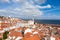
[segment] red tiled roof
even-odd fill
[[[18,36],[22,37],[22,34],[20,32],[12,31],[11,30],[10,34],[7,35],[11,36],[15,36],[18,37]]]
[[[0,38],[2,38],[2,34],[0,34]]]

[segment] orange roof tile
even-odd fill
[[[21,32],[11,31],[9,35],[10,36],[14,36],[18,37],[18,36],[22,37],[22,34],[20,33]]]

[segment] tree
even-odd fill
[[[7,34],[9,34],[8,30],[7,32],[6,30],[3,34],[3,40],[7,39]]]
[[[0,18],[3,18],[5,16],[0,16]]]

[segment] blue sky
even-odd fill
[[[60,0],[0,0],[0,15],[3,16],[8,16],[21,18],[28,19],[33,19],[31,18],[40,19],[60,19]]]

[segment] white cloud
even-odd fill
[[[9,3],[11,1],[9,0],[0,0],[0,2]]]
[[[34,0],[35,3],[40,4],[44,3],[48,0]]]
[[[37,8],[42,8],[40,9],[45,8],[51,8],[51,5],[47,4],[49,5],[43,6],[36,5]]]
[[[48,0],[12,0],[13,2],[18,3],[23,3],[27,1],[34,4],[34,3],[41,4],[46,2]]]
[[[25,1],[23,0],[11,0],[16,3]]]
[[[46,2],[48,0],[11,0],[15,3],[19,3],[18,4],[26,6],[25,5],[28,7],[28,4],[31,8],[32,6],[30,5],[34,5],[35,3],[39,4],[34,6],[37,8],[51,8],[51,5],[49,4],[45,6],[40,6],[40,4],[42,4]]]
[[[15,8],[11,6],[11,7],[6,9],[0,10],[0,14],[4,15],[2,14],[6,13],[9,17],[9,15],[12,16],[25,17],[29,18],[30,17],[31,18],[35,16],[36,17],[40,16],[39,17],[43,14],[43,11],[39,10],[39,8],[51,8],[51,5],[44,6],[40,6],[34,5],[34,1],[32,0],[12,0],[13,2],[19,4],[21,6],[19,7],[15,7]],[[35,0],[35,2],[37,2],[41,4],[46,2],[46,0]],[[6,1],[7,2],[11,1],[9,0],[10,1],[5,0],[4,3]],[[2,11],[2,12],[1,13],[1,11]]]

